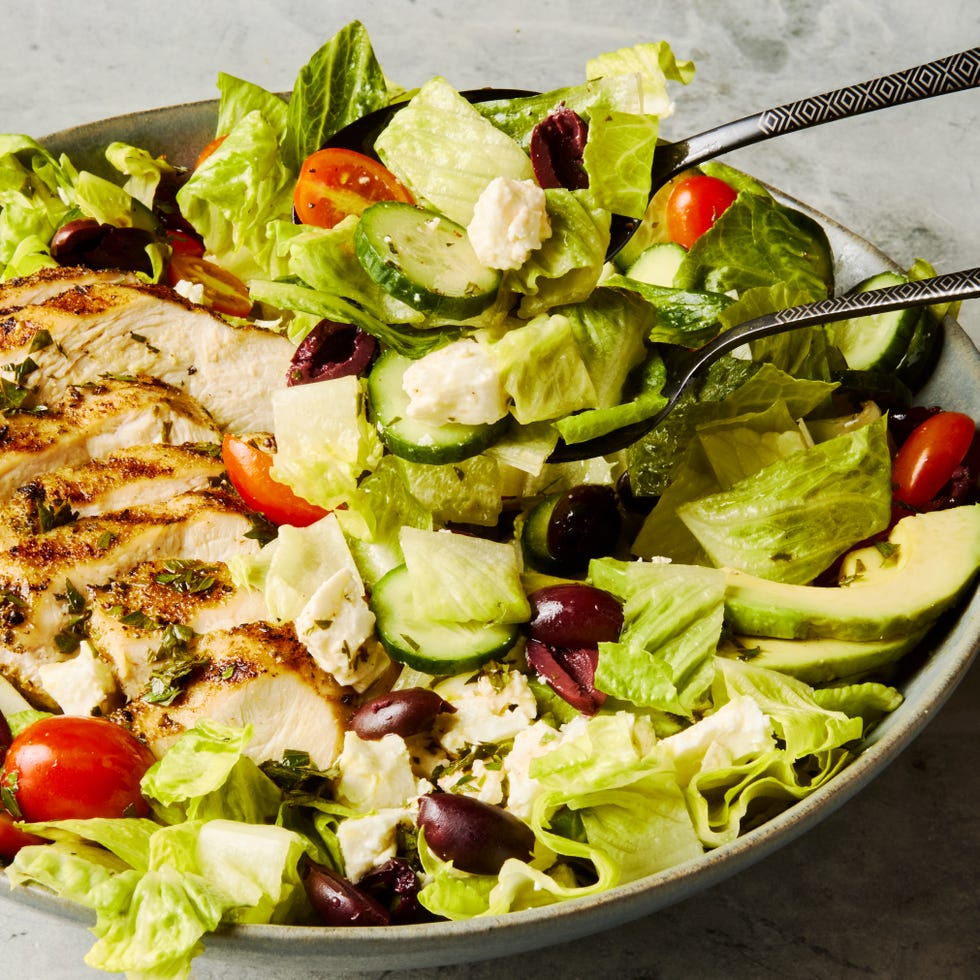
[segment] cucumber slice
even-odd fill
[[[517,643],[520,627],[515,624],[462,623],[423,621],[412,617],[415,606],[411,582],[406,565],[400,565],[389,571],[376,583],[371,597],[370,606],[376,618],[377,635],[391,658],[425,674],[443,676],[475,669],[492,659],[502,657]]]
[[[452,320],[465,320],[478,314],[495,301],[502,276],[501,272],[483,265],[473,250],[464,227],[435,212],[401,202],[384,201],[370,206],[363,213],[354,235],[355,252],[363,268],[378,285],[392,296],[419,311]]]
[[[628,268],[625,274],[628,278],[655,286],[673,287],[674,278],[687,253],[681,245],[673,242],[663,242],[648,246]]]
[[[478,454],[494,443],[507,427],[507,417],[494,423],[473,425],[458,423],[435,425],[415,420],[407,415],[409,397],[402,385],[403,377],[412,360],[389,349],[376,361],[368,377],[367,390],[369,406],[382,441],[394,455],[414,462],[441,464],[457,462]]]
[[[931,374],[942,346],[943,334],[943,326],[942,321],[931,308],[923,308],[905,353],[895,369],[895,374],[911,391],[915,392],[920,389]]]
[[[854,318],[834,324],[835,342],[852,370],[881,372],[894,370],[905,355],[922,311],[917,308],[902,310]],[[909,282],[906,276],[888,271],[871,277],[858,285],[853,292],[863,292]]]

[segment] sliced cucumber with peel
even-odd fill
[[[911,308],[858,317],[836,323],[833,328],[835,341],[851,370],[881,372],[894,370],[905,356],[921,316],[921,308]],[[887,271],[870,277],[855,287],[854,292],[864,292],[908,282],[908,278],[898,273]]]
[[[428,621],[414,617],[415,603],[411,580],[406,565],[400,565],[386,573],[375,585],[370,602],[371,609],[375,616],[378,637],[392,659],[427,674],[440,676],[460,673],[477,668],[494,658],[502,658],[519,640],[519,627],[514,624],[459,623]]]
[[[483,265],[475,254],[464,227],[435,212],[402,202],[384,201],[370,206],[363,213],[354,235],[355,252],[360,263],[372,280],[393,297],[422,312],[451,320],[465,320],[477,315],[495,301],[502,276],[501,272]]]
[[[376,361],[368,378],[367,389],[369,406],[382,442],[395,455],[414,462],[441,464],[457,462],[478,454],[495,442],[507,427],[507,417],[494,423],[480,424],[446,423],[438,425],[415,420],[408,416],[409,397],[402,385],[404,373],[414,361],[389,349]]]
[[[628,278],[655,286],[672,287],[674,283],[674,278],[687,253],[686,249],[674,242],[661,242],[648,246],[628,268],[625,273]]]

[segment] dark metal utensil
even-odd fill
[[[691,385],[698,374],[720,357],[750,341],[805,326],[817,325],[853,317],[933,304],[980,297],[980,267],[884,288],[846,294],[813,303],[789,308],[742,323],[724,332],[700,348],[682,352],[672,365],[672,374],[662,392],[667,399],[665,406],[651,418],[615,430],[605,435],[571,445],[560,442],[550,457],[551,462],[571,461],[614,453],[630,445],[661,423],[675,406],[683,392]]]

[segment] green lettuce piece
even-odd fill
[[[720,570],[668,563],[626,562],[610,559],[600,559],[590,562],[589,579],[594,586],[614,594],[624,605],[624,626],[618,643],[600,643],[595,682],[598,689],[616,698],[643,707],[655,708],[690,718],[702,702],[713,678],[713,659],[723,626],[725,578]]]
[[[367,31],[359,21],[351,21],[314,53],[297,75],[289,101],[283,152],[286,163],[293,173],[297,173],[304,159],[322,146],[339,130],[363,116],[388,104],[389,86],[374,53]]]
[[[244,754],[244,749],[251,737],[251,728],[239,729],[209,721],[201,721],[193,728],[182,734],[164,756],[153,765],[143,777],[140,790],[153,802],[156,815],[170,824],[186,820],[221,818],[261,823],[274,819],[281,797],[278,787]]]
[[[287,120],[287,104],[281,97],[255,84],[220,71],[217,80],[217,87],[220,94],[215,136],[220,137],[225,136],[249,114],[257,111],[281,138],[285,135]]]
[[[782,281],[812,301],[824,298],[832,289],[833,275],[830,247],[823,229],[800,212],[755,193],[743,193],[692,246],[675,276],[674,285],[680,288],[726,293],[734,289],[738,294],[755,287],[767,287]]]
[[[376,467],[381,458],[382,448],[377,432],[367,419],[365,411],[365,397],[361,380],[353,375],[310,384],[287,387],[273,393],[273,410],[277,449],[269,475],[290,487],[300,496],[327,509],[333,509],[346,501],[356,488],[360,476]]]
[[[128,177],[123,189],[148,209],[152,209],[157,188],[164,177],[171,178],[176,174],[175,168],[169,164],[164,157],[154,157],[145,150],[119,142],[112,142],[105,151],[106,158],[115,169]]]
[[[500,377],[501,385],[512,402],[511,412],[521,424],[556,418],[584,408],[598,407],[598,400],[589,370],[577,345],[574,325],[568,316],[560,314],[541,314],[522,326],[513,328],[486,348]]]
[[[891,467],[885,418],[777,461],[721,492],[683,503],[676,512],[716,565],[732,567],[776,581],[800,584],[811,581],[849,548],[886,527],[891,515]]]
[[[282,162],[279,151],[279,133],[259,110],[252,110],[230,130],[221,144],[190,176],[176,196],[183,215],[203,238],[208,251],[218,263],[246,281],[256,277],[274,278],[282,272],[274,251],[275,237],[268,233],[268,225],[276,219],[288,219],[291,213],[294,176]]]
[[[636,74],[641,85],[642,109],[643,113],[664,117],[672,114],[673,108],[667,92],[667,83],[671,81],[687,84],[693,79],[695,72],[694,63],[689,60],[678,61],[668,41],[642,43],[599,55],[586,62],[586,78],[595,79],[610,76]]]
[[[600,279],[609,243],[610,214],[597,206],[593,197],[588,191],[574,191],[561,188],[545,189],[546,203],[552,234],[533,252],[519,269],[507,274],[504,288],[523,294],[519,311],[521,318],[529,318],[560,304],[578,303],[588,299]]]
[[[438,522],[494,526],[502,511],[502,490],[499,466],[493,458],[485,455],[479,455],[456,463],[439,465],[421,463],[395,458],[395,464],[400,469],[410,493]]]
[[[854,683],[841,683],[815,689],[812,696],[818,705],[828,710],[839,711],[853,718],[860,718],[867,728],[879,721],[883,716],[897,709],[904,702],[904,696],[901,691],[889,685],[872,681],[862,681]]]
[[[657,116],[629,114],[612,110],[599,114],[591,115],[588,136],[583,155],[583,164],[589,179],[589,188],[599,206],[613,213],[637,219],[643,218],[650,196],[652,163],[659,132]]]
[[[400,542],[413,586],[415,613],[419,618],[450,622],[521,623],[530,617],[530,608],[521,581],[518,551],[511,545],[447,531],[428,531],[406,527],[401,530]]]
[[[386,166],[420,199],[463,226],[469,225],[476,201],[489,182],[498,176],[519,180],[534,179],[530,159],[517,143],[496,128],[442,78],[436,77],[425,84],[408,104],[397,113],[375,141],[375,149]]]
[[[104,818],[70,819],[25,825],[29,827],[31,833],[61,842],[98,845],[114,855],[128,867],[141,871],[148,870],[150,863],[150,838],[161,826],[151,819],[133,817],[122,819]]]

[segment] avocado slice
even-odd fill
[[[733,659],[746,660],[753,665],[779,671],[812,685],[841,679],[858,677],[896,662],[919,643],[928,630],[920,630],[907,636],[891,640],[871,641],[856,641],[831,638],[809,639],[789,639],[736,635],[719,649],[719,654]]]
[[[774,582],[733,570],[727,570],[726,621],[734,632],[753,636],[789,639],[831,638],[862,642],[896,640],[924,630],[964,593],[980,568],[980,503],[906,517],[896,524],[885,547],[874,546],[857,549],[843,560],[841,586],[830,588]]]

